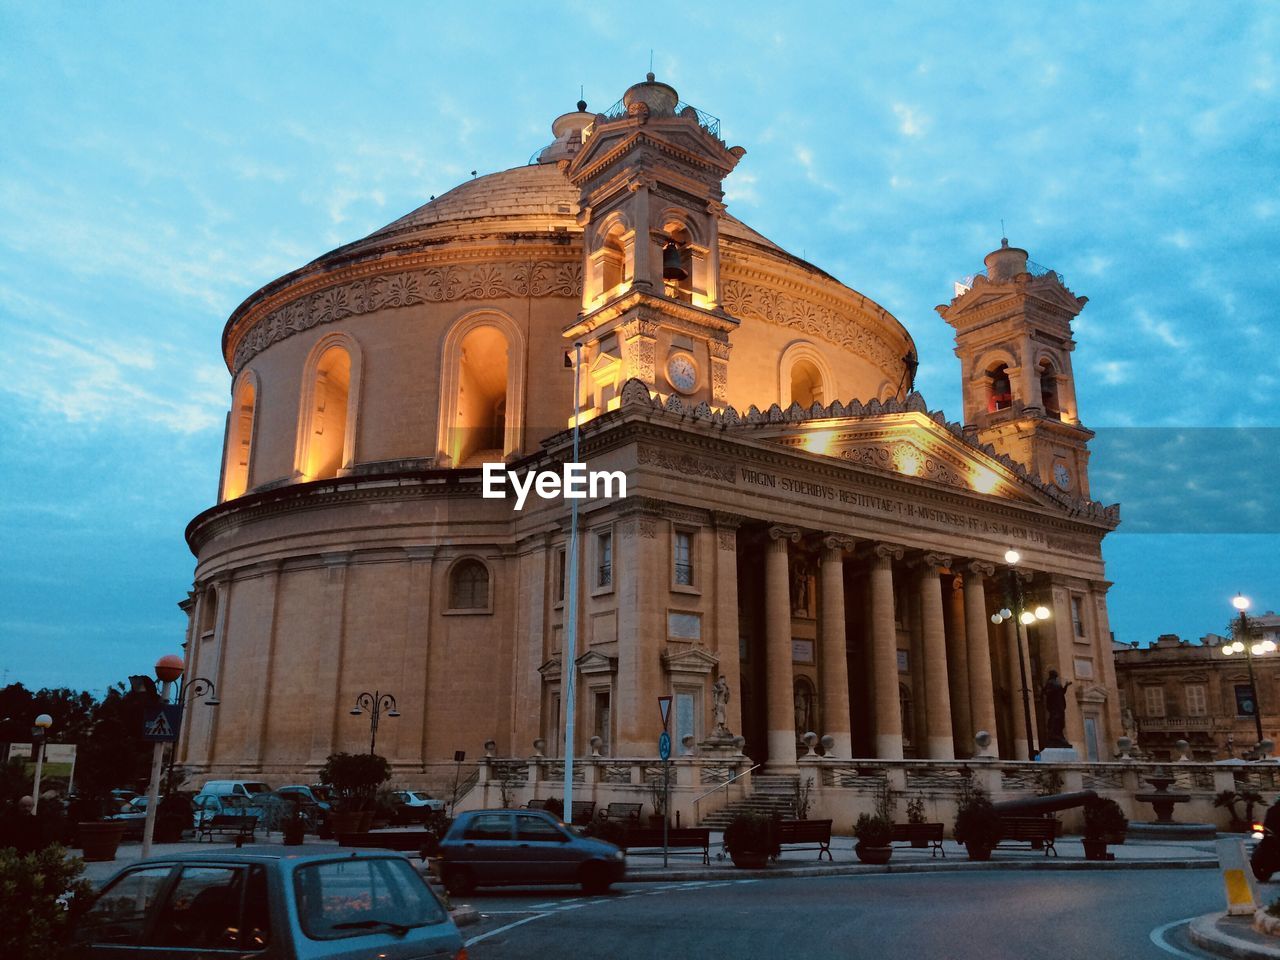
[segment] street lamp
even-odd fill
[[[1258,744],[1262,744],[1264,740],[1259,692],[1255,677],[1253,662],[1254,657],[1272,653],[1277,649],[1276,643],[1268,639],[1258,643],[1249,642],[1250,625],[1247,613],[1251,601],[1238,592],[1231,602],[1239,613],[1239,620],[1235,630],[1236,638],[1232,643],[1222,645],[1223,653],[1228,656],[1245,652],[1253,701],[1253,708]]]
[[[189,697],[208,695],[207,699],[204,700],[204,704],[210,706],[220,706],[220,701],[216,695],[216,687],[213,681],[202,677],[197,677],[184,686],[180,698],[183,702]]]
[[[1006,606],[991,616],[991,622],[997,625],[1016,617],[1014,625],[1021,687],[1021,694],[1029,758],[1034,759],[1038,753],[1035,744],[1023,642],[1023,631],[1038,621],[1049,620],[1052,611],[1041,603],[1033,608],[1027,608],[1020,578],[1014,569],[1021,559],[1020,553],[1011,548],[1003,555],[1008,566],[1006,589]]]
[[[152,770],[148,788],[146,814],[141,855],[144,859],[149,856],[152,845],[164,751],[166,741],[157,739],[153,748]],[[182,658],[174,653],[160,657],[153,666],[156,677],[162,684],[159,701],[161,706],[169,703],[172,685],[181,678],[185,668],[185,664]]]
[[[40,789],[47,732],[53,721],[51,716],[47,714],[40,714],[34,719],[33,739],[35,740],[36,766],[34,777],[32,814],[37,813],[40,797]]]
[[[375,753],[376,738],[381,712],[386,709],[386,715],[390,718],[395,718],[400,716],[396,706],[396,700],[390,693],[384,694],[376,690],[372,693],[363,692],[358,696],[354,707],[349,711],[352,716],[360,716],[366,709],[371,712],[370,723],[371,738],[370,743],[370,755]]]

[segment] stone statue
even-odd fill
[[[809,570],[803,561],[797,560],[792,567],[791,597],[793,614],[807,616],[810,608],[809,593]]]
[[[724,676],[720,675],[712,688],[713,712],[715,725],[713,734],[713,738],[727,738],[733,735],[726,726],[727,713],[727,707],[730,697],[729,686]]]
[[[1066,691],[1071,685],[1071,681],[1062,683],[1056,670],[1050,670],[1046,681],[1042,689],[1042,695],[1045,703],[1047,736],[1045,746],[1050,747],[1070,748],[1071,744],[1065,738]]]
[[[809,730],[812,725],[811,720],[812,697],[810,689],[804,683],[797,683],[794,690],[794,706],[796,730],[798,736]]]

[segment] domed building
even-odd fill
[[[189,710],[178,757],[192,774],[309,782],[330,752],[365,750],[370,730],[367,694],[388,694],[376,741],[403,785],[436,785],[454,776],[453,755],[556,758],[563,750],[565,661],[572,659],[575,753],[592,763],[655,757],[659,697],[672,696],[671,734],[690,762],[734,752],[785,773],[814,748],[830,759],[968,758],[982,730],[991,754],[1015,759],[1056,738],[1095,759],[1120,732],[1100,545],[1119,513],[1088,499],[1088,439],[1073,393],[1071,321],[1086,301],[1006,242],[939,313],[954,327],[964,382],[964,424],[950,423],[912,390],[917,353],[908,331],[880,305],[755,232],[725,210],[722,183],[746,152],[721,141],[718,123],[651,76],[604,114],[578,109],[554,120],[554,140],[529,165],[470,180],[369,236],[333,251],[254,292],[227,320],[221,347],[233,381],[218,502],[191,521],[186,536],[197,562],[188,610],[187,673],[216,681],[220,708]],[[1038,693],[1050,668],[1072,681],[1061,739]],[[590,497],[555,496],[554,482],[569,462],[591,471]],[[571,603],[575,505],[580,591]]]

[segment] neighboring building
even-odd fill
[[[1185,641],[1174,635],[1161,635],[1151,646],[1117,644],[1114,650],[1116,674],[1122,706],[1122,722],[1140,752],[1159,760],[1177,758],[1176,741],[1186,739],[1196,760],[1217,760],[1240,757],[1253,750],[1258,741],[1255,710],[1260,708],[1264,735],[1280,744],[1280,653],[1266,654],[1252,658],[1258,690],[1254,691],[1250,682],[1248,662],[1243,654],[1223,654],[1224,645],[1234,639],[1210,633],[1197,642]],[[1252,642],[1272,641],[1280,644],[1280,617],[1270,611],[1261,616],[1250,618]]]
[[[221,708],[191,710],[179,757],[192,773],[254,771],[276,778],[309,777],[332,750],[364,750],[369,725],[348,715],[361,691],[393,692],[400,716],[382,721],[377,743],[405,784],[492,738],[499,756],[528,756],[540,737],[553,757],[562,739],[569,503],[559,499],[482,499],[481,463],[505,461],[514,471],[555,470],[571,458],[575,343],[580,343],[581,461],[626,475],[627,496],[582,501],[575,752],[627,758],[655,755],[660,694],[675,697],[673,735],[702,741],[714,733],[711,688],[722,674],[730,691],[725,723],[755,760],[788,771],[806,731],[833,737],[835,757],[969,757],[975,730],[989,730],[1004,757],[1028,754],[1020,693],[1025,673],[1040,744],[1044,735],[1038,691],[1051,667],[1071,681],[1066,735],[1085,757],[1105,756],[1120,731],[1100,544],[1120,513],[1089,499],[1087,440],[1075,403],[1071,323],[1086,301],[1006,241],[939,314],[953,327],[962,368],[965,424],[950,423],[910,390],[917,357],[911,336],[884,308],[758,234],[726,212],[721,184],[746,152],[719,139],[719,124],[650,77],[602,115],[579,108],[553,122],[554,140],[530,165],[471,180],[384,228],[277,279],[247,299],[228,320],[221,347],[234,381],[218,503],[192,520],[186,538],[197,559],[187,644],[189,675],[215,679]],[[1025,595],[1054,614],[1030,628],[1022,665],[1011,623],[991,623],[1014,577],[1002,558],[1016,547]]]

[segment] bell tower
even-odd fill
[[[561,166],[571,183],[580,190],[580,223],[584,229],[584,274],[582,312],[563,332],[568,340],[584,343],[581,405],[586,419],[611,409],[625,380],[635,377],[662,395],[676,394],[684,403],[726,404],[730,334],[739,322],[722,310],[719,299],[719,215],[724,208],[722,182],[745,152],[741,147],[727,147],[719,137],[719,121],[680,101],[675,89],[649,75],[645,81],[631,86],[616,106],[596,118],[582,133],[582,146]]]
[[[961,360],[965,427],[976,430],[978,440],[1026,465],[1039,479],[1077,497],[1089,497],[1087,443],[1095,435],[1080,423],[1071,363],[1073,347],[1071,324],[1088,300],[1067,290],[1059,274],[1029,262],[1026,250],[1012,247],[1002,238],[1001,247],[985,256],[986,273],[974,277],[971,284],[957,283],[953,300],[935,309],[955,330],[956,354]]]

